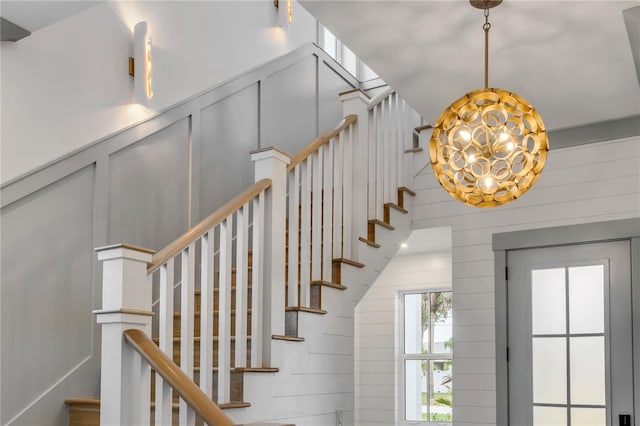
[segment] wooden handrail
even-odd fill
[[[383,91],[371,99],[368,104],[368,108],[369,112],[371,110],[383,100],[388,97],[388,96],[394,92],[391,88],[388,87]]]
[[[288,168],[289,171],[293,170],[295,167],[310,155],[317,150],[323,145],[327,143],[334,137],[346,128],[357,121],[357,115],[353,114],[345,117],[343,121],[334,129],[326,133],[322,134],[291,158]]]
[[[264,190],[271,186],[271,179],[265,178],[253,184],[213,213],[193,227],[188,231],[161,250],[156,253],[147,267],[147,273],[152,273],[159,267],[181,251],[198,238],[203,235],[210,229],[221,222],[227,217],[247,203]]]
[[[142,330],[134,329],[128,329],[123,332],[125,339],[146,361],[179,395],[202,419],[207,424],[213,426],[234,426],[233,422],[200,388],[145,334]]]

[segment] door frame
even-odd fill
[[[508,334],[507,299],[507,250],[539,248],[622,240],[630,240],[631,254],[631,283],[633,322],[633,361],[635,366],[640,366],[640,290],[640,234],[640,217],[628,219],[517,231],[492,234],[492,248],[494,252],[496,362],[496,425],[509,425],[509,397],[507,351]],[[634,369],[634,410],[636,416],[640,416],[640,367]]]

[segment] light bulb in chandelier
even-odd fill
[[[548,140],[543,121],[534,107],[524,98],[507,90],[486,87],[466,94],[447,107],[436,122],[430,142],[430,157],[434,173],[440,183],[451,196],[465,203],[479,207],[490,207],[502,205],[516,199],[529,189],[538,178],[544,166],[548,150]],[[484,9],[485,23],[483,27],[485,34],[485,86],[488,86],[488,34],[491,26],[488,21],[489,9],[498,5],[502,1],[469,0],[474,7]]]

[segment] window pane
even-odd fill
[[[533,409],[533,426],[567,426],[567,409],[558,407],[544,407],[535,406]]]
[[[606,408],[571,408],[571,424],[574,426],[606,426]]]
[[[547,338],[532,338],[532,362],[533,384],[533,403],[565,404],[567,399],[566,338],[551,337]]]
[[[570,366],[571,400],[571,404],[601,405],[605,405],[605,348],[603,335],[594,337],[574,337],[570,338]]]
[[[570,333],[604,333],[604,269],[603,265],[590,265],[592,266],[576,267],[569,268],[569,297]]]
[[[407,360],[405,363],[405,416],[406,420],[421,420],[426,419],[427,413],[426,395],[427,389],[427,378],[426,374],[428,361],[418,360]]]
[[[433,327],[433,333],[428,333],[433,335],[433,342],[432,353],[451,353],[452,347],[452,301],[452,292],[437,292],[431,294],[431,323]]]
[[[429,399],[429,421],[452,422],[452,388],[453,384],[452,365],[452,360],[434,360],[430,362],[430,374],[428,382],[430,384],[429,395],[432,395]]]
[[[342,47],[342,64],[345,69],[353,75],[355,76],[357,72],[356,56],[348,47],[343,44]]]
[[[407,294],[404,299],[404,303],[405,347],[404,349],[406,354],[416,354],[428,352],[428,316],[425,312],[429,312],[427,294]]]
[[[325,50],[332,58],[336,59],[336,37],[328,29],[324,28],[323,30],[324,36],[323,45]]]
[[[360,76],[360,80],[362,81],[366,81],[377,78],[378,76],[369,66],[364,63],[362,63],[362,76]]]
[[[532,334],[564,334],[566,331],[566,312],[565,271],[563,267],[556,269],[550,269],[532,270],[531,274],[532,282]]]

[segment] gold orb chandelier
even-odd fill
[[[502,205],[518,198],[532,186],[539,177],[545,163],[549,147],[548,139],[542,119],[536,110],[527,100],[512,92],[497,88],[488,88],[488,71],[489,9],[499,5],[503,0],[470,0],[471,5],[484,11],[485,21],[483,28],[485,35],[485,88],[469,92],[448,106],[436,121],[430,142],[430,159],[434,173],[441,185],[454,198],[475,207],[492,207]]]

